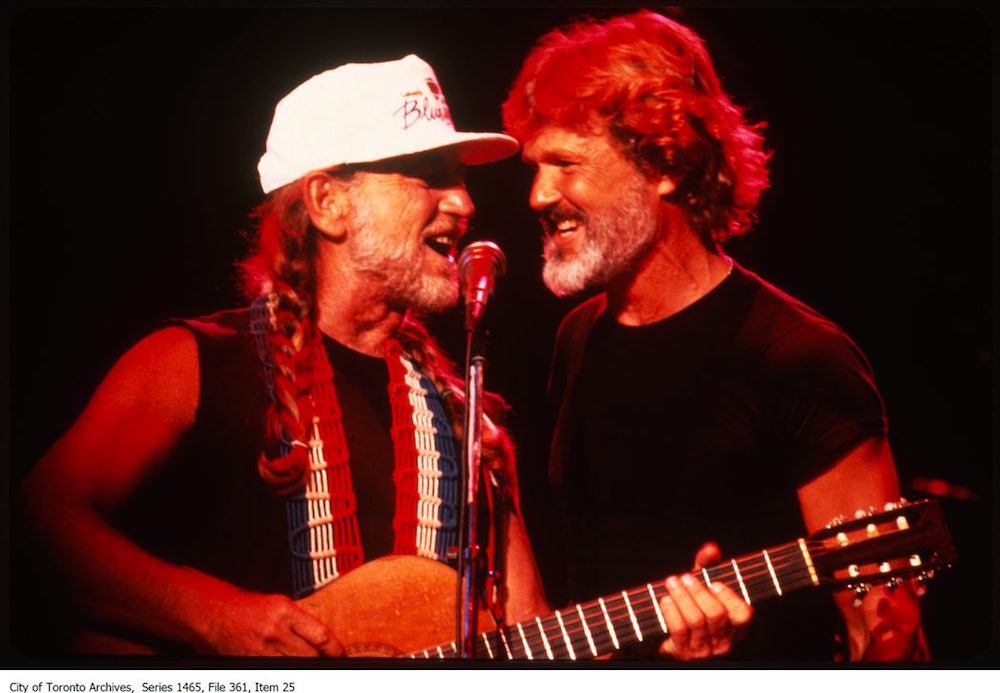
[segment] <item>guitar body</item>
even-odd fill
[[[428,558],[400,555],[383,557],[364,564],[316,592],[297,601],[298,606],[329,626],[349,657],[401,657],[433,644],[454,642],[456,637],[455,616],[457,574],[452,568]],[[82,630],[77,633],[70,647],[75,654],[94,655],[161,655],[173,648],[109,632]],[[489,631],[496,627],[488,611],[481,610],[478,621],[480,631]]]
[[[430,559],[413,556],[387,556],[362,565],[317,592],[298,601],[300,607],[329,626],[350,657],[400,657],[435,643],[453,642],[456,636],[455,609],[457,573],[446,565]],[[495,627],[488,613],[483,610],[479,616],[479,628],[484,631]]]

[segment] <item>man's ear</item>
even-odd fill
[[[340,241],[345,237],[347,228],[345,223],[350,203],[343,185],[323,171],[316,171],[306,174],[301,180],[303,197],[311,222],[316,229],[331,240]]]

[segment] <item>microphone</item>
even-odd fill
[[[495,243],[488,241],[477,241],[468,245],[461,253],[457,264],[465,297],[466,309],[465,329],[469,332],[473,332],[484,312],[487,299],[492,293],[497,279],[503,276],[506,269],[506,259],[504,253]]]

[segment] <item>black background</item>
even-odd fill
[[[499,129],[499,106],[531,43],[548,29],[584,12],[604,16],[611,10],[560,7],[392,9],[234,7],[210,9],[166,8],[36,8],[12,13],[10,25],[10,462],[12,487],[79,413],[96,384],[121,353],[166,317],[195,315],[238,304],[232,262],[245,254],[249,211],[261,197],[256,171],[275,102],[303,79],[343,62],[393,59],[414,51],[434,66],[459,129]],[[943,661],[991,662],[993,630],[993,294],[991,18],[971,10],[826,8],[757,10],[689,7],[672,12],[705,38],[725,88],[753,120],[766,121],[773,171],[755,232],[726,246],[736,259],[841,324],[869,356],[886,403],[904,495],[925,496],[920,479],[941,479],[967,490],[971,499],[941,497],[961,554],[959,564],[930,585],[924,617],[933,654]],[[545,512],[537,489],[543,474],[536,454],[544,435],[537,424],[551,341],[559,318],[576,302],[552,298],[541,285],[539,228],[526,207],[529,174],[517,158],[469,172],[468,186],[479,212],[468,240],[494,238],[507,252],[509,269],[490,305],[487,386],[504,394],[515,409],[511,425],[524,451],[521,471],[528,524],[543,544]],[[433,319],[432,326],[456,360],[463,354],[458,310]],[[31,556],[12,556],[11,570]]]

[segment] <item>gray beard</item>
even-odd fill
[[[349,247],[350,258],[356,270],[372,278],[379,287],[379,298],[393,308],[433,312],[440,312],[456,304],[459,298],[459,284],[456,270],[453,277],[447,279],[426,274],[421,262],[415,262],[410,256],[413,251],[411,246],[390,247],[378,229],[372,228],[370,208],[365,200],[353,199],[353,211],[352,228],[354,232],[354,241]],[[417,252],[423,252],[422,243],[418,243]]]
[[[588,215],[585,221],[587,235],[583,247],[571,258],[565,258],[551,237],[545,241],[543,253],[544,260],[543,279],[546,286],[557,296],[572,295],[593,287],[606,287],[610,280],[636,269],[657,238],[657,219],[645,199],[642,179],[638,179],[626,191],[619,204],[612,208]]]

